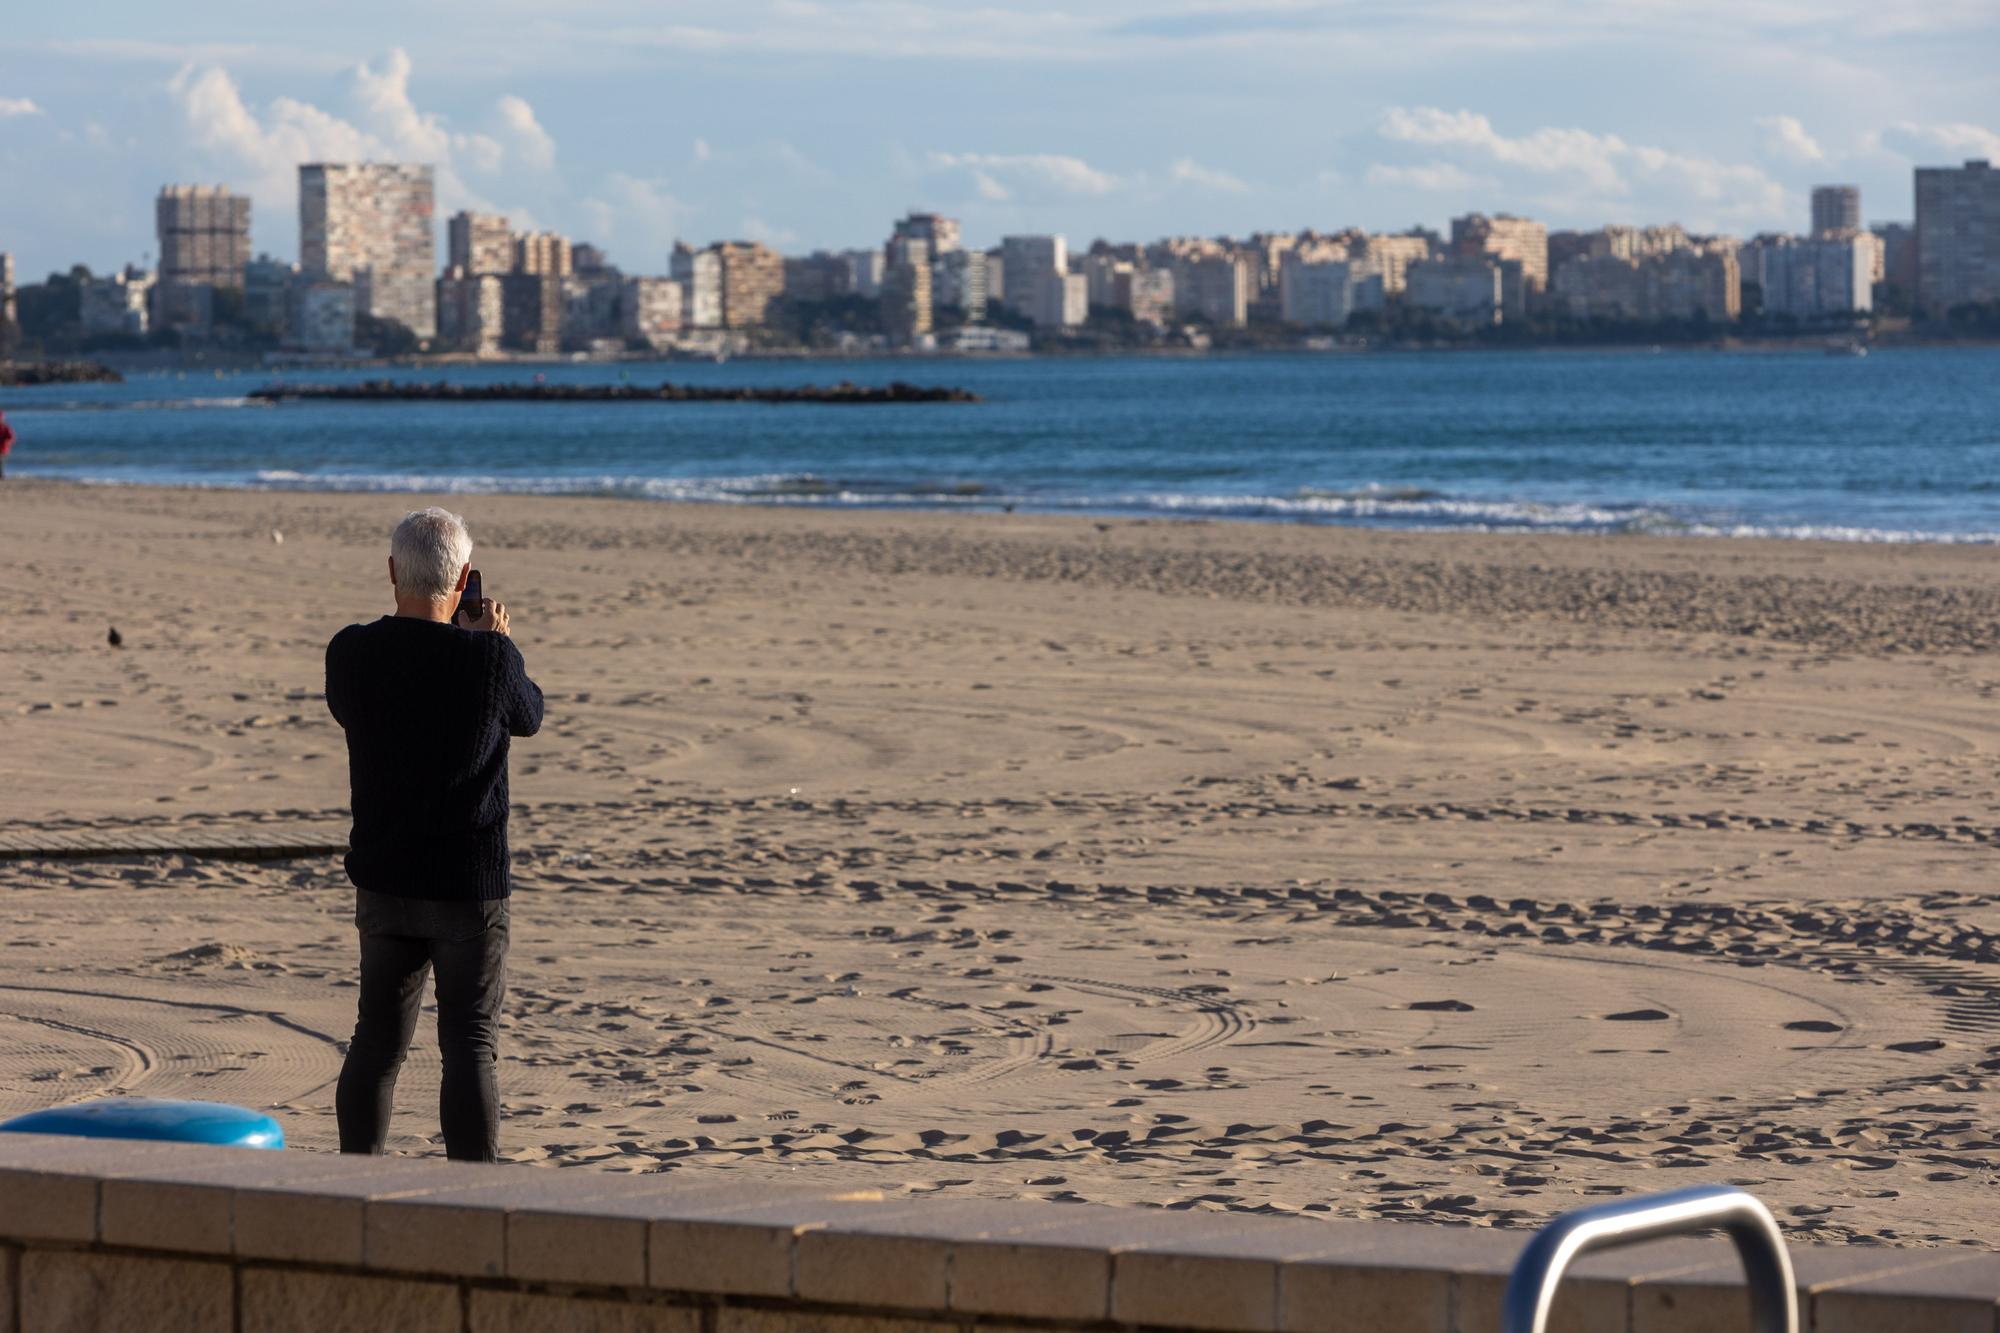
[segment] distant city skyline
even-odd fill
[[[987,3],[975,9],[905,0],[527,4],[356,3],[333,13],[285,14],[234,0],[161,8],[111,0],[82,13],[45,8],[12,16],[0,41],[0,172],[31,187],[0,191],[0,249],[14,252],[20,282],[81,260],[102,271],[154,252],[154,199],[163,182],[211,182],[251,196],[255,250],[296,259],[299,162],[384,160],[435,165],[438,220],[467,207],[598,244],[633,272],[662,272],[672,240],[758,239],[791,253],[883,244],[886,220],[914,206],[961,218],[967,243],[991,247],[1008,233],[1064,233],[1072,243],[1272,230],[1437,227],[1468,211],[1526,213],[1555,228],[1678,222],[1697,232],[1806,231],[1813,185],[1856,183],[1866,223],[1911,218],[1911,168],[2000,155],[2000,114],[1989,83],[2000,9],[1950,0],[1912,14],[1864,3],[1552,3],[1502,17],[1461,0],[1377,4]]]

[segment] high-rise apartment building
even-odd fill
[[[1002,272],[1002,303],[1015,313],[1029,316],[1042,305],[1049,275],[1066,275],[1069,269],[1067,245],[1064,237],[1059,235],[1021,235],[1003,238],[1001,248]]]
[[[461,211],[450,218],[448,224],[447,266],[469,277],[506,274],[514,270],[515,253],[514,236],[506,216]]]
[[[978,323],[984,320],[992,288],[990,259],[985,251],[960,249],[936,258],[932,265],[934,306],[956,309],[967,323]]]
[[[884,246],[885,263],[890,270],[901,265],[919,265],[928,267],[933,257],[928,242],[917,237],[896,233],[891,236]]]
[[[560,278],[563,306],[561,337],[563,347],[573,350],[610,350],[613,344],[623,341],[621,306],[624,284],[622,278],[600,274],[586,275],[573,272],[568,276]]]
[[[1423,261],[1407,267],[1404,303],[1410,307],[1427,310],[1468,326],[1492,325],[1502,322],[1504,303],[1503,276],[1500,264],[1491,258],[1457,256]]]
[[[1247,278],[1247,318],[1260,323],[1281,319],[1281,278],[1283,262],[1299,245],[1300,238],[1294,233],[1252,233],[1247,243],[1238,247],[1238,255],[1245,265]]]
[[[128,265],[122,272],[83,281],[79,291],[79,316],[82,332],[87,336],[124,335],[141,337],[150,331],[155,274]]]
[[[436,336],[436,249],[433,169],[429,165],[375,164],[304,164],[300,166],[300,266],[307,274],[353,283],[357,315],[399,323],[422,340]]]
[[[697,329],[719,328],[722,321],[721,258],[714,249],[695,250],[683,242],[677,242],[670,257],[670,277],[682,285],[682,322],[685,327]]]
[[[252,329],[268,335],[281,335],[285,332],[290,291],[300,277],[297,265],[278,260],[266,254],[256,256],[245,265],[243,283],[244,321]]]
[[[1592,241],[1599,233],[1563,229],[1551,231],[1548,238],[1548,254],[1550,270],[1550,289],[1555,289],[1558,274],[1564,265],[1575,260],[1592,257]]]
[[[15,266],[12,253],[0,252],[0,358],[11,354],[18,329],[18,302],[15,279]]]
[[[1583,259],[1642,260],[1691,248],[1694,242],[1679,224],[1640,226],[1613,224],[1591,231],[1552,231],[1548,237],[1549,291],[1554,292],[1560,285],[1558,279],[1564,264]],[[1616,270],[1599,267],[1590,282],[1616,281],[1615,277],[1604,278]],[[1557,306],[1565,308],[1576,303],[1566,298]]]
[[[1043,270],[1040,286],[1025,312],[1038,328],[1059,330],[1079,326],[1088,318],[1088,282],[1083,274]]]
[[[574,270],[572,248],[569,239],[557,233],[556,232],[523,233],[513,238],[514,272],[557,278],[570,277]]]
[[[1130,314],[1136,322],[1164,327],[1172,320],[1175,308],[1174,274],[1171,269],[1125,267],[1114,275],[1109,304]]]
[[[889,261],[882,287],[883,320],[889,335],[898,342],[909,343],[931,332],[933,324],[933,287],[928,244],[921,240],[899,236],[888,243]]]
[[[1849,185],[1816,186],[1811,193],[1811,235],[1816,238],[1835,237],[1850,235],[1861,229],[1860,187]]]
[[[1073,265],[1085,276],[1089,302],[1092,307],[1111,307],[1116,305],[1114,293],[1118,277],[1136,270],[1137,265],[1133,260],[1119,256],[1100,241],[1092,249],[1075,260]]]
[[[1176,317],[1198,317],[1218,326],[1237,326],[1246,322],[1250,292],[1250,258],[1228,242],[1202,237],[1173,237],[1147,245],[1143,254],[1147,265],[1172,271]]]
[[[1915,173],[1917,305],[1921,313],[1937,319],[1959,304],[2000,301],[2000,174],[1985,160],[1970,160],[1959,168],[1917,168]]]
[[[708,249],[717,257],[720,298],[720,327],[736,330],[758,327],[765,323],[770,305],[783,294],[784,268],[782,257],[774,250],[759,242],[717,242]]]
[[[250,255],[250,200],[219,186],[170,185],[162,188],[156,200],[155,217],[160,260],[154,297],[153,323],[197,336],[206,333],[211,325],[215,290],[219,288],[241,289]]]
[[[682,285],[670,278],[635,277],[626,279],[620,308],[622,331],[629,342],[656,349],[668,346],[679,333],[682,319]]]
[[[960,221],[933,213],[912,212],[893,225],[893,238],[920,241],[925,244],[933,260],[962,249]]]
[[[1689,248],[1692,243],[1684,228],[1677,224],[1656,225],[1643,227],[1613,224],[1587,234],[1589,253],[1625,259],[1642,259]]]
[[[838,256],[846,263],[849,273],[847,290],[860,297],[874,299],[879,297],[886,266],[884,250],[873,248],[842,251]]]
[[[1197,316],[1211,324],[1224,327],[1237,327],[1247,323],[1250,288],[1249,262],[1243,256],[1232,253],[1188,256],[1176,262],[1173,268],[1176,305],[1178,313]]]
[[[1878,281],[1876,308],[1900,314],[1908,313],[1915,298],[1917,279],[1917,262],[1914,226],[1910,223],[1878,222],[1869,228],[1881,247],[1882,271]]]
[[[1739,262],[1733,242],[1724,240],[1694,247],[1684,247],[1657,253],[1642,261],[1647,273],[1646,297],[1655,318],[1692,320],[1701,317],[1715,323],[1733,323],[1741,315]]]
[[[159,249],[158,279],[162,284],[238,288],[243,285],[244,268],[250,259],[250,199],[220,186],[172,185],[163,187],[156,200],[156,232]]]
[[[1872,310],[1873,274],[1877,241],[1867,233],[1849,232],[1844,235],[1810,238],[1781,235],[1759,236],[1738,249],[1742,280],[1758,284],[1764,314],[1810,320]]]
[[[1506,214],[1491,216],[1476,213],[1452,219],[1451,250],[1462,259],[1489,258],[1518,261],[1522,266],[1522,280],[1530,293],[1546,290],[1549,276],[1547,227],[1543,223]]]
[[[1433,238],[1427,233],[1413,231],[1408,233],[1366,235],[1354,232],[1347,238],[1352,257],[1361,260],[1368,270],[1382,275],[1385,294],[1399,294],[1405,289],[1407,268],[1412,264],[1422,262],[1432,257],[1435,251]]]
[[[500,279],[502,343],[515,350],[542,355],[552,354],[561,350],[562,332],[565,309],[563,279],[559,276],[515,272]]]
[[[1740,314],[1740,285],[1737,256],[1732,245],[1724,244],[1704,248],[1678,247],[1636,257],[1607,252],[1576,257],[1555,270],[1550,294],[1555,307],[1570,318],[1649,322],[1705,318],[1716,323],[1730,323]]]
[[[852,291],[852,271],[846,260],[841,256],[823,250],[801,257],[784,258],[783,296],[789,301],[812,303],[821,302]]]
[[[438,282],[438,341],[445,347],[482,356],[492,355],[500,351],[504,330],[505,308],[503,274],[490,272],[472,273],[454,264]]]
[[[1287,323],[1310,327],[1343,328],[1355,311],[1381,308],[1384,303],[1384,278],[1379,272],[1368,272],[1360,261],[1345,258],[1329,259],[1295,251],[1284,258],[1280,272],[1280,318]]]

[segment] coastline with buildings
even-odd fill
[[[985,248],[967,244],[958,220],[917,210],[895,221],[883,246],[787,255],[755,239],[674,244],[661,273],[627,273],[601,247],[553,232],[516,230],[506,216],[462,210],[445,220],[442,264],[433,167],[406,163],[301,163],[296,264],[253,251],[250,199],[220,185],[165,185],[154,204],[159,263],[98,275],[80,266],[25,287],[0,253],[0,359],[64,358],[86,353],[205,364],[903,354],[990,355],[1679,344],[1736,347],[1815,341],[1843,345],[2000,339],[2000,171],[1979,160],[1914,170],[1911,221],[1864,224],[1859,188],[1834,184],[1813,190],[1809,231],[1736,236],[1692,234],[1675,223],[1566,230],[1512,214],[1463,213],[1446,230],[1257,232],[1245,238],[1173,236],[1150,242],[1096,240],[1077,250],[1060,234],[1013,234]]]

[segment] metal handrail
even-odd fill
[[[1570,1264],[1588,1252],[1631,1245],[1659,1238],[1720,1229],[1734,1242],[1745,1271],[1754,1333],[1799,1333],[1793,1273],[1781,1234],[1768,1208],[1746,1192],[1728,1186],[1704,1186],[1580,1209],[1555,1218],[1530,1241],[1515,1264],[1504,1298],[1502,1333],[1544,1333],[1556,1292]]]

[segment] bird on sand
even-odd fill
[[[108,644],[113,648],[117,648],[121,647],[123,643],[123,639],[119,632],[114,626],[109,628],[107,639]]]

